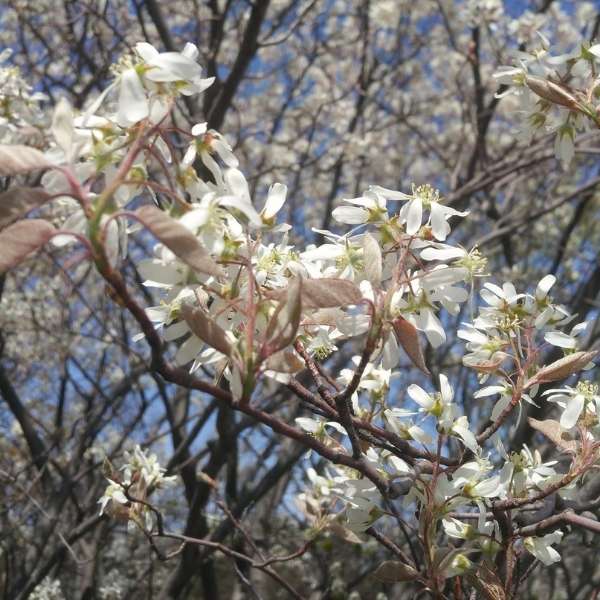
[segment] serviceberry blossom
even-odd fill
[[[62,100],[56,105],[43,153],[33,148],[12,147],[18,159],[7,159],[8,178],[39,169],[45,170],[38,193],[61,208],[60,228],[40,219],[22,220],[32,236],[0,232],[12,249],[0,258],[4,273],[49,240],[62,253],[76,242],[115,299],[138,322],[140,334],[133,341],[150,343],[153,369],[165,380],[213,397],[310,448],[304,463],[306,488],[299,493],[297,503],[310,524],[309,537],[332,531],[351,543],[361,543],[380,519],[413,517],[425,558],[423,568],[403,563],[402,577],[439,591],[439,579],[468,575],[474,581],[502,552],[517,556],[524,549],[546,565],[560,560],[561,530],[538,536],[510,521],[518,510],[554,494],[569,496],[598,461],[600,396],[593,381],[564,382],[594,365],[589,322],[571,325],[576,317],[554,299],[562,296],[556,275],[545,275],[531,288],[518,289],[512,281],[482,284],[478,313],[458,331],[459,343],[448,343],[447,328],[452,318],[468,318],[462,308],[471,298],[475,312],[475,278],[486,277],[486,260],[481,251],[454,244],[451,217],[468,217],[471,211],[454,209],[431,184],[413,185],[411,194],[372,185],[356,198],[343,198],[331,215],[349,231],[313,230],[319,236],[309,245],[300,244],[284,219],[295,210],[286,185],[278,180],[254,189],[224,135],[198,122],[187,133],[171,117],[178,98],[203,92],[214,80],[203,78],[196,46],[188,43],[181,52],[161,52],[143,41],[113,67],[113,83],[81,113]],[[557,133],[557,153],[563,164],[572,160],[575,131],[597,119],[596,94],[585,95],[576,87],[595,72],[599,46],[583,47],[568,57],[553,57],[543,36],[541,48],[516,55],[516,65],[497,76],[536,108],[529,121]],[[160,464],[157,455],[138,446],[124,453],[120,470],[105,461],[104,475],[108,483],[99,501],[101,513],[143,529],[149,539],[163,534],[154,495],[177,482]],[[526,421],[566,454],[566,460],[546,460],[538,449],[526,447],[508,454],[501,437],[521,422],[525,404],[537,403],[559,415],[558,420]],[[19,123],[32,117],[38,97],[21,85],[18,74],[1,69],[10,110],[0,123],[0,135],[13,139]],[[128,236],[144,236],[154,246],[149,259],[130,251],[131,269],[155,300],[140,305],[119,267],[128,255]],[[493,24],[500,9],[497,2],[468,3],[468,19]],[[286,417],[264,410],[264,394],[284,390]],[[475,432],[466,413],[470,401],[485,418],[485,426]],[[460,382],[453,369],[461,363],[476,373],[480,388],[473,378]],[[444,360],[434,364],[428,350],[444,347]],[[12,95],[31,101],[31,115]],[[546,364],[548,349],[563,356]]]

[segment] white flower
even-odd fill
[[[424,445],[428,445],[432,442],[432,438],[423,429],[416,425],[410,420],[406,420],[409,416],[414,416],[416,413],[397,408],[392,409],[386,409],[384,412],[384,417],[387,425],[394,433],[403,439],[408,440],[415,440]]]
[[[430,394],[426,392],[419,385],[412,384],[407,388],[407,392],[411,399],[415,401],[421,407],[419,411],[429,414],[439,419],[443,416],[444,409],[452,403],[453,397],[453,391],[446,376],[441,374],[439,378],[440,384],[440,393]]]
[[[127,128],[144,119],[150,117],[154,123],[163,118],[168,113],[168,95],[189,95],[202,92],[213,83],[214,78],[202,79],[200,66],[196,62],[198,51],[194,44],[187,44],[181,53],[173,52],[160,53],[152,46],[144,41],[135,45],[137,60],[125,58],[117,79],[101,96],[87,112],[95,112],[101,101],[113,87],[117,86],[119,90],[116,120],[121,127]],[[165,84],[172,85],[165,88]]]
[[[462,522],[452,517],[446,517],[441,521],[446,535],[453,538],[468,540],[474,535],[474,528],[470,525]]]
[[[548,397],[548,401],[558,404],[563,410],[560,419],[560,426],[567,430],[573,428],[579,420],[586,406],[598,417],[600,405],[600,399],[597,386],[586,381],[580,381],[574,389],[568,386],[563,388],[547,390],[543,395]]]
[[[468,420],[466,416],[461,416],[453,423],[450,429],[450,433],[460,437],[466,447],[470,449],[472,452],[477,453],[480,449],[475,436],[469,428]]]
[[[146,118],[149,114],[149,103],[143,83],[135,68],[130,68],[121,73],[119,80],[119,87],[118,110],[116,118],[117,123],[122,127],[128,127]]]
[[[198,49],[194,44],[187,43],[181,53],[175,52],[169,52],[159,53],[151,44],[144,42],[136,43],[135,51],[144,60],[144,77],[150,81],[163,83],[168,82],[176,82],[184,84],[178,87],[178,91],[186,96],[202,92],[214,82],[214,78],[201,79],[202,69],[197,63]]]
[[[344,484],[334,489],[335,494],[346,503],[346,512],[347,524],[350,529],[355,532],[361,532],[368,528],[371,524],[381,516],[381,512],[378,507],[378,503],[381,497],[379,492],[374,484],[369,479],[347,479]]]
[[[101,506],[99,515],[103,515],[109,502],[116,502],[124,505],[128,503],[128,501],[123,491],[123,487],[119,484],[110,479],[107,480],[110,482],[105,490],[103,495],[98,502]]]
[[[555,142],[555,153],[556,157],[560,162],[565,171],[569,166],[575,154],[574,139],[575,141],[575,130],[573,126],[568,123],[565,123],[559,127],[558,126]]]
[[[413,186],[413,192],[411,196],[405,195],[409,200],[401,209],[399,215],[402,222],[406,224],[406,232],[410,235],[415,235],[421,227],[422,223],[424,209],[429,209],[430,214],[428,223],[434,236],[437,240],[444,241],[447,237],[451,229],[447,221],[452,216],[459,216],[463,217],[469,214],[469,211],[462,212],[442,204],[439,192],[428,185],[416,187]]]
[[[542,537],[528,537],[524,539],[524,547],[534,556],[547,566],[560,561],[561,559],[560,554],[551,546],[560,542],[563,536],[563,532],[559,530]]]
[[[531,488],[542,489],[550,477],[551,478],[555,477],[556,473],[553,467],[558,461],[550,461],[543,464],[540,452],[536,449],[533,453],[525,444],[519,453],[513,452],[508,456],[498,437],[498,444],[500,452],[506,461],[500,473],[500,479],[501,485],[507,493],[511,493],[514,496],[521,497]]]
[[[149,454],[141,449],[140,445],[136,445],[133,452],[125,452],[125,458],[127,462],[122,468],[124,472],[124,477],[126,481],[133,481],[133,476],[135,472],[145,483],[147,487],[151,487],[159,488],[168,486],[174,483],[178,479],[174,476],[166,477],[164,475],[165,469],[161,467],[155,454]]]
[[[51,579],[48,575],[38,584],[29,596],[29,600],[64,600],[65,597],[62,591],[61,584],[58,579]]]
[[[190,131],[195,138],[190,144],[181,162],[181,166],[182,170],[188,169],[194,162],[198,153],[202,162],[209,170],[212,174],[216,183],[219,187],[224,185],[223,175],[220,167],[213,157],[213,155],[217,155],[226,166],[232,168],[237,168],[239,164],[238,159],[234,155],[231,147],[220,133],[212,129],[207,131],[207,122],[195,124]]]
[[[494,406],[490,418],[494,422],[496,422],[503,411],[507,408],[511,401],[512,397],[512,390],[509,386],[503,385],[492,385],[480,389],[474,394],[474,398],[478,399],[499,394],[500,398]]]
[[[564,349],[571,350],[577,349],[580,344],[584,342],[584,338],[586,337],[593,322],[591,321],[576,324],[571,330],[570,334],[558,331],[551,331],[546,333],[544,337],[545,341],[553,345]]]
[[[488,283],[484,284],[484,288],[480,294],[483,300],[491,307],[499,311],[502,311],[513,308],[516,306],[519,299],[524,297],[524,294],[517,294],[514,284],[507,282],[503,284],[502,288],[492,283]]]
[[[372,189],[368,189],[361,197],[342,200],[352,205],[350,206],[340,206],[333,210],[332,215],[335,220],[341,223],[352,225],[358,225],[370,222],[370,223],[379,222],[387,220],[387,213],[386,200],[383,196]]]

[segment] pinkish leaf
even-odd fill
[[[323,278],[321,279],[304,279],[302,286],[302,305],[304,309],[331,308],[361,303],[362,295],[358,286],[351,281],[333,278]],[[280,300],[286,297],[287,290],[278,290],[270,293],[268,297]]]
[[[425,362],[421,347],[418,333],[416,329],[410,322],[400,316],[392,322],[395,334],[398,342],[402,347],[415,366],[428,375],[430,374]]]
[[[44,156],[44,154],[35,148],[22,145],[8,145],[0,144],[0,176],[4,177],[16,175],[36,170],[45,169],[54,165]]]
[[[136,211],[136,217],[153,235],[179,258],[194,270],[206,274],[218,277],[223,275],[222,269],[213,259],[194,234],[183,225],[155,206],[144,206]]]
[[[51,195],[41,188],[19,187],[14,187],[0,194],[0,229],[16,221],[24,216],[31,210],[40,206],[50,199]]]
[[[262,359],[266,358],[292,344],[296,337],[301,320],[302,304],[302,296],[304,281],[301,277],[291,279],[286,293],[281,299],[275,311],[268,324],[265,336],[265,342],[261,351]]]
[[[203,341],[213,348],[229,357],[231,350],[231,345],[224,330],[217,324],[214,321],[210,315],[206,314],[204,310],[198,307],[194,307],[184,302],[181,306],[181,312],[184,319],[194,334]]]
[[[15,223],[0,231],[0,273],[3,273],[17,265],[28,257],[32,253],[48,242],[56,230],[54,226],[45,220],[39,219],[27,219]]]
[[[576,451],[577,447],[577,442],[571,438],[557,421],[549,419],[541,421],[530,417],[528,420],[529,425],[534,429],[540,432],[557,446],[568,451]]]
[[[526,387],[530,387],[536,384],[545,383],[564,379],[581,370],[598,354],[598,351],[581,351],[566,355],[566,356],[540,369],[528,383]]]
[[[374,577],[383,582],[390,583],[412,581],[418,577],[418,573],[414,568],[409,565],[399,561],[386,561],[381,563],[374,573]]]

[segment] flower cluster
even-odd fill
[[[41,104],[48,98],[40,92],[34,92],[31,87],[23,78],[18,67],[5,64],[13,53],[9,48],[0,52],[0,142],[6,144],[14,144],[26,142],[35,144],[39,144],[43,139],[43,133],[46,124]]]
[[[109,462],[105,462],[106,477],[109,483],[99,501],[100,507],[100,515],[107,513],[116,518],[127,521],[129,527],[137,525],[148,531],[153,528],[153,515],[146,502],[150,494],[156,490],[163,489],[173,485],[177,478],[173,476],[164,476],[165,470],[160,466],[156,455],[145,452],[137,445],[132,452],[125,452],[125,463],[121,468],[122,473],[113,469]]]
[[[597,128],[599,124],[597,109],[597,70],[600,57],[600,44],[581,44],[570,53],[555,56],[550,53],[550,43],[544,36],[538,33],[540,42],[536,48],[527,52],[517,52],[514,56],[515,65],[502,67],[493,75],[498,82],[508,87],[504,92],[499,92],[499,97],[511,94],[518,96],[525,126],[523,133],[524,137],[530,140],[537,131],[555,132],[555,153],[565,169],[574,158],[576,134],[590,127]]]
[[[417,367],[424,377],[430,375],[423,343],[439,348],[446,343],[447,319],[458,316],[476,277],[484,276],[486,262],[477,249],[468,250],[448,243],[453,220],[470,214],[455,208],[431,185],[412,186],[410,193],[370,185],[358,198],[345,199],[331,214],[339,224],[353,227],[346,233],[315,229],[317,242],[298,248],[280,216],[286,214],[287,187],[278,181],[253,195],[232,148],[221,134],[198,122],[189,133],[176,127],[170,117],[178,97],[202,92],[212,80],[202,79],[195,46],[188,44],[181,53],[161,53],[144,42],[114,68],[114,81],[95,102],[79,115],[63,100],[57,105],[51,127],[53,141],[46,153],[21,148],[7,163],[16,175],[44,167],[43,188],[23,200],[22,213],[49,199],[61,204],[69,215],[60,229],[35,218],[15,223],[0,234],[9,241],[28,233],[33,240],[0,259],[2,270],[10,268],[47,240],[59,247],[79,242],[118,300],[132,312],[152,347],[154,363],[164,366],[162,352],[170,353],[187,383],[200,370],[218,382],[225,378],[230,392],[205,384],[198,388],[228,399],[231,406],[258,415],[256,399],[269,385],[286,384],[319,415],[295,419],[297,427],[277,421],[277,427],[336,462],[320,473],[310,466],[306,474],[313,486],[298,498],[316,532],[329,528],[354,542],[379,519],[398,510],[392,500],[403,495],[402,510],[418,516],[420,541],[431,556],[444,544],[445,556],[428,564],[430,582],[462,574],[474,568],[470,555],[496,556],[503,544],[499,511],[535,502],[555,491],[566,495],[597,461],[600,400],[596,387],[587,382],[539,393],[539,387],[587,369],[595,352],[585,352],[588,324],[571,325],[574,317],[549,295],[557,279],[548,274],[532,292],[518,292],[512,283],[482,285],[480,313],[457,334],[467,345],[462,361],[486,386],[472,393],[475,399],[497,397],[484,430],[474,432],[445,373],[439,374],[437,389],[424,382],[395,391],[393,377],[399,364]],[[99,510],[152,532],[155,510],[147,501],[153,492],[174,483],[156,459],[136,446],[119,472],[106,465],[107,486]],[[561,419],[534,426],[573,458],[566,473],[527,447],[508,454],[498,436],[522,402],[535,403],[536,399],[558,405]],[[127,238],[143,228],[156,238],[151,259],[131,257],[145,286],[156,291],[160,304],[143,309],[133,300],[117,267],[129,251]],[[502,77],[509,76],[547,102],[540,109],[545,119],[549,101],[567,108],[566,125],[574,127],[572,114],[586,108],[580,98],[567,102],[563,84],[543,84],[531,70],[549,60],[545,48]],[[557,560],[561,531],[534,537],[528,530],[512,532],[509,541],[547,564]],[[324,374],[324,362],[344,345],[362,348],[334,378]],[[318,397],[299,383],[295,376],[306,370],[317,385]],[[573,68],[582,60],[593,63],[594,46],[579,58],[552,62]],[[543,366],[543,354],[550,347],[565,356]],[[153,202],[139,207],[142,196]]]

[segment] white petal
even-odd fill
[[[421,258],[424,260],[431,261],[435,260],[446,261],[456,258],[456,259],[464,257],[466,253],[463,249],[446,246],[448,247],[440,248],[431,247],[424,249],[421,253]]]
[[[71,162],[72,157],[75,132],[73,118],[73,112],[69,103],[65,98],[61,98],[54,111],[51,128],[52,134],[58,145],[63,151],[68,162]]]
[[[391,369],[395,367],[398,363],[400,357],[400,353],[395,335],[392,334],[388,336],[383,348],[382,359],[382,367],[385,369]]]
[[[430,216],[432,231],[435,238],[443,242],[447,237],[451,230],[449,225],[446,220],[446,216],[441,205],[439,203],[433,202],[431,205]]]
[[[212,148],[219,156],[226,166],[234,168],[237,168],[239,164],[237,157],[233,153],[230,146],[221,138],[215,138],[212,143]]]
[[[159,53],[152,45],[146,42],[140,42],[136,44],[135,49],[136,53],[146,62],[150,61],[157,57]]]
[[[407,463],[399,457],[393,455],[388,458],[388,461],[397,473],[404,474],[409,474],[413,472]]]
[[[419,230],[422,223],[422,203],[420,199],[414,198],[408,205],[406,217],[406,230],[409,235],[415,235]]]
[[[128,127],[147,117],[149,113],[149,106],[144,87],[138,75],[134,69],[125,70],[121,75],[117,117],[117,123],[122,127]]]
[[[490,419],[494,422],[496,422],[504,410],[507,408],[511,401],[511,397],[507,395],[508,396],[502,396],[499,400],[494,406]]]
[[[259,215],[248,199],[237,196],[224,196],[219,198],[219,204],[227,207],[236,209],[246,216],[251,223],[257,226],[262,226],[262,221]]]
[[[451,386],[446,375],[440,374],[439,378],[440,382],[440,388],[442,399],[446,404],[452,402],[453,396],[453,391]]]
[[[190,331],[188,324],[184,321],[180,321],[169,326],[164,329],[163,336],[165,341],[171,341],[177,339],[181,337]]]
[[[413,196],[397,191],[392,190],[385,188],[381,186],[370,186],[370,190],[374,192],[383,196],[389,200],[412,200]]]
[[[150,260],[139,262],[138,271],[143,279],[149,281],[167,285],[175,285],[182,281],[182,274],[173,266],[164,264],[158,261]]]
[[[203,135],[207,130],[207,122],[201,122],[203,123],[198,123],[193,126],[191,130],[192,135],[197,137],[198,136]]]
[[[580,416],[584,406],[585,398],[582,394],[577,394],[577,395],[568,400],[566,407],[561,416],[560,421],[561,426],[566,429],[570,429],[575,426]]]
[[[250,196],[247,182],[242,172],[234,168],[229,168],[225,174],[225,181],[229,188],[232,194],[244,199],[250,202]]]
[[[145,77],[151,81],[160,82],[185,81],[193,81],[201,76],[201,68],[195,61],[177,52],[166,52],[160,54],[147,62],[152,68],[145,73]]]
[[[346,429],[339,423],[332,421],[326,421],[325,425],[334,429],[343,435],[348,435]]]
[[[181,346],[175,356],[175,362],[179,365],[184,365],[192,361],[199,353],[204,343],[199,338],[192,336],[185,342]]]
[[[576,347],[576,340],[571,336],[561,332],[553,331],[545,334],[544,339],[549,343],[555,346],[568,349],[572,349]]]
[[[334,219],[340,223],[354,225],[366,223],[369,217],[369,212],[363,208],[352,206],[340,206],[333,210],[332,215]]]
[[[436,348],[443,344],[446,340],[446,336],[444,328],[432,311],[428,309],[423,309],[421,312],[419,323],[427,338],[431,345]]]
[[[309,418],[303,417],[295,418],[295,422],[304,430],[310,433],[315,433],[319,429],[320,425],[316,420]]]
[[[196,45],[192,43],[187,42],[181,54],[186,57],[190,59],[195,61],[199,55],[199,51]]]
[[[282,207],[286,200],[287,186],[280,183],[275,183],[270,187],[263,211],[263,217],[266,219],[271,219]]]
[[[546,297],[549,291],[556,282],[556,277],[551,274],[544,276],[540,281],[537,286],[535,295],[537,300],[541,300]]]
[[[494,386],[488,386],[483,388],[474,393],[474,398],[479,398],[486,397],[500,393],[504,392],[506,387],[498,385]]]
[[[422,407],[426,409],[430,408],[433,404],[433,398],[419,386],[415,384],[411,384],[407,389],[407,392],[411,399],[413,400]]]

